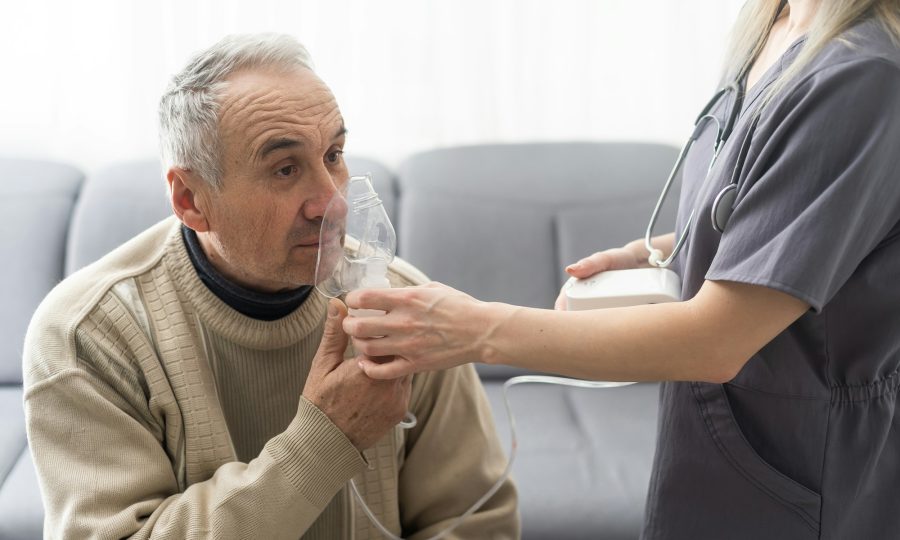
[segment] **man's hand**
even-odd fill
[[[327,320],[322,338],[303,391],[303,396],[321,410],[350,440],[361,451],[372,446],[403,418],[409,403],[411,387],[411,376],[388,380],[376,380],[368,377],[358,366],[356,360],[344,360],[344,353],[348,343],[348,337],[342,329],[342,323],[347,314],[346,308],[342,302],[332,299],[329,304]]]

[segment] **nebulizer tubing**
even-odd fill
[[[591,381],[554,376],[534,375],[524,375],[510,378],[503,383],[502,390],[502,396],[506,413],[509,423],[510,437],[511,441],[508,462],[502,474],[489,490],[461,515],[453,520],[446,528],[425,540],[439,540],[452,532],[494,495],[509,477],[517,454],[518,444],[514,417],[509,399],[508,392],[511,387],[521,384],[549,384],[593,389],[621,387],[636,384],[632,382]],[[387,529],[378,519],[366,504],[358,490],[356,484],[351,480],[350,485],[355,498],[360,504],[365,514],[384,536],[392,540],[405,540]]]
[[[321,229],[316,274],[316,289],[326,297],[334,298],[358,288],[377,286],[389,286],[386,275],[387,266],[394,257],[396,236],[379,197],[372,187],[370,175],[350,177],[346,190],[335,195],[326,210]],[[462,514],[456,518],[444,529],[425,540],[439,540],[452,532],[487,502],[502,486],[509,477],[517,454],[518,445],[514,417],[508,396],[509,388],[521,384],[551,384],[585,388],[608,388],[625,386],[635,383],[591,381],[544,375],[525,375],[510,378],[503,384],[502,395],[509,424],[511,443],[507,465],[498,480]],[[355,481],[351,479],[349,483],[354,497],[371,523],[386,537],[392,540],[404,540],[385,527],[371,510],[360,493]],[[410,429],[416,426],[416,418],[409,410],[398,426],[404,429]]]

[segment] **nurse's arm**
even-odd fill
[[[733,379],[750,358],[809,309],[808,304],[788,294],[762,286],[722,281],[706,281],[696,296],[689,301],[580,312],[550,312],[495,304],[489,308],[498,311],[491,318],[499,321],[483,359],[487,363],[500,363],[591,379],[619,381],[690,380],[722,383]]]
[[[357,351],[367,355],[360,364],[372,378],[390,378],[411,372],[441,369],[468,362],[511,365],[586,379],[628,381],[684,380],[723,382],[733,379],[748,359],[810,308],[806,303],[790,295],[766,287],[725,281],[707,281],[690,301],[579,312],[563,312],[481,302],[452,289],[435,285],[410,289],[357,291],[348,296],[348,306],[389,310],[387,317],[345,319],[345,330],[353,336]],[[393,362],[378,364],[368,357],[399,354]]]

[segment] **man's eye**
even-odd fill
[[[277,170],[276,174],[280,176],[285,176],[285,177],[293,175],[297,171],[297,167],[293,165],[289,165],[281,168]]]
[[[326,154],[326,158],[328,162],[334,164],[339,162],[344,152],[341,150],[336,150]]]

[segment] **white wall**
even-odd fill
[[[0,6],[0,154],[58,159],[78,165],[89,172],[110,161],[156,156],[156,105],[169,77],[186,63],[191,54],[234,32],[275,31],[293,34],[310,49],[321,77],[330,84],[340,102],[350,133],[348,151],[371,156],[393,164],[416,150],[456,144],[534,140],[648,140],[681,144],[698,109],[714,90],[727,34],[743,0],[276,0],[96,1],[5,0]]]

